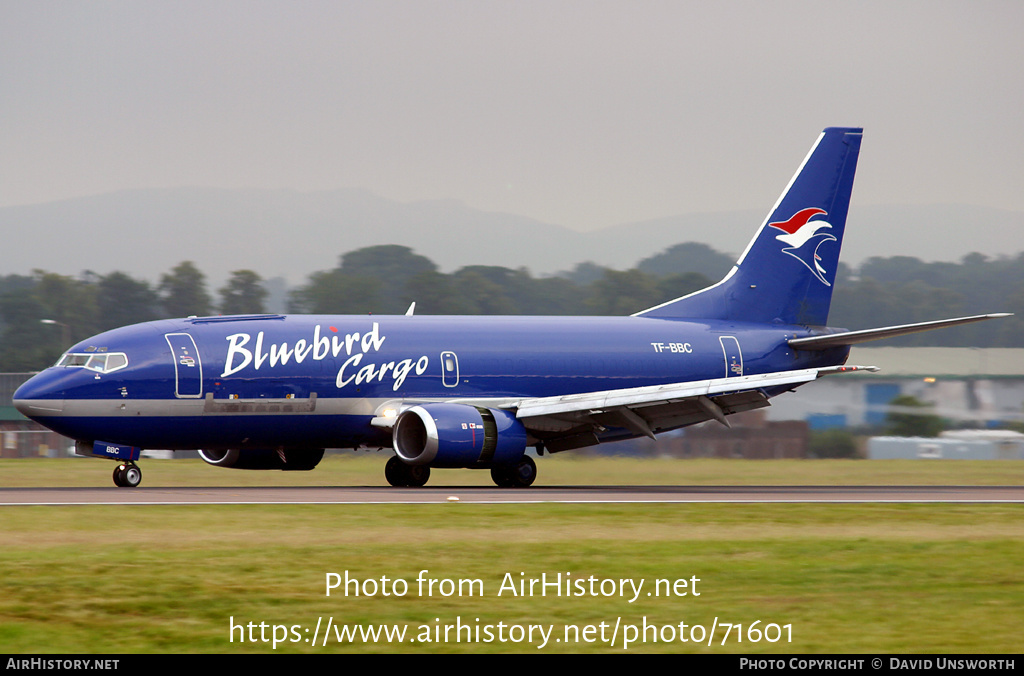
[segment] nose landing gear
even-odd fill
[[[119,464],[113,471],[113,481],[116,486],[121,487],[136,487],[141,483],[142,475],[141,469],[133,462]]]

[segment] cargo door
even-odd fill
[[[743,361],[740,346],[736,337],[732,336],[720,336],[719,340],[722,347],[725,361],[725,377],[735,377],[743,375]]]

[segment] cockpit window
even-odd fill
[[[101,355],[93,355],[86,364],[85,368],[103,373],[106,369],[107,354],[103,354]]]
[[[107,372],[115,371],[124,367],[127,366],[128,361],[126,355],[122,353],[112,353],[107,355],[107,360],[105,366]]]
[[[62,367],[82,367],[100,373],[109,373],[123,368],[128,365],[127,356],[123,353],[103,353],[97,354],[65,353],[55,366]]]
[[[60,366],[85,366],[89,358],[93,355],[83,354],[77,354],[69,353],[62,356],[57,365]]]

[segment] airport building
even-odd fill
[[[937,438],[903,437],[873,437],[867,441],[867,459],[950,459],[991,460],[1024,459],[1024,433],[1008,430],[956,430],[944,432]]]

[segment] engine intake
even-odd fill
[[[440,467],[487,467],[511,464],[521,459],[526,450],[527,434],[525,428],[513,413],[499,409],[491,409],[462,404],[436,403],[411,407],[400,414],[393,429],[393,446],[398,457],[407,464]]]

